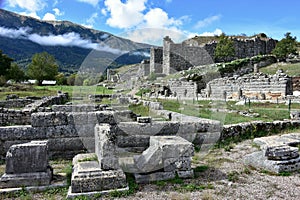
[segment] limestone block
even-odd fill
[[[23,144],[13,145],[12,145],[7,153],[6,158],[6,171],[4,171],[8,174],[31,173],[36,172],[45,172],[47,171],[48,163],[48,152],[47,141],[31,141],[33,142]]]
[[[162,150],[162,157],[165,158],[172,158],[185,157],[189,157],[194,155],[194,149],[193,144],[182,138],[177,136],[153,136],[155,137],[150,137],[150,146],[159,146]]]
[[[185,178],[183,179],[188,178],[194,178],[194,171],[192,170],[189,170],[185,171],[177,171],[178,177],[181,178]]]
[[[111,130],[111,126],[108,124],[103,124],[99,125],[95,125],[95,152],[98,158],[98,160],[103,170],[104,169],[108,169],[106,170],[113,169],[118,169],[119,167],[118,158],[116,154],[117,149],[116,142],[116,138],[114,134]]]
[[[256,168],[263,169],[277,173],[288,171],[293,172],[291,171],[296,171],[300,169],[300,157],[294,158],[295,159],[283,160],[268,160],[266,156],[264,151],[258,151],[260,152],[255,152],[246,156],[245,155],[244,162],[245,164],[250,165]]]
[[[65,113],[59,112],[47,112],[43,113],[33,113],[31,116],[31,123],[32,127],[43,127],[54,126],[67,125],[68,123],[67,115]]]
[[[149,183],[155,181],[163,180],[167,180],[172,179],[176,177],[176,175],[175,171],[170,171],[172,172],[157,172],[149,174],[134,174],[135,178],[135,181],[138,183]]]
[[[298,148],[296,147],[291,147],[286,145],[283,145],[279,146],[267,147],[265,154],[266,157],[270,160],[288,160],[293,159],[299,157]]]
[[[12,188],[28,186],[43,186],[50,185],[50,184],[52,177],[52,172],[50,168],[49,168],[45,171],[47,172],[37,172],[27,173],[9,174],[5,173],[0,179],[0,188]]]
[[[137,122],[140,123],[151,123],[152,122],[152,118],[150,117],[137,117]]]
[[[126,177],[122,170],[118,169],[119,170],[111,170],[105,171],[101,169],[99,163],[96,161],[82,161],[84,162],[79,162],[74,165],[73,171],[71,179],[71,193],[80,193],[100,191],[110,190],[114,190],[127,187]]]

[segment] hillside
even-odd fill
[[[0,49],[6,54],[15,60],[19,64],[24,67],[29,63],[31,58],[34,53],[45,51],[53,55],[57,60],[60,66],[60,71],[74,71],[78,69],[93,49],[97,49],[97,55],[104,60],[98,58],[96,64],[93,61],[93,69],[97,65],[100,66],[109,64],[113,62],[113,67],[114,67],[124,64],[130,64],[140,62],[148,54],[150,45],[140,43],[136,43],[126,39],[118,37],[106,32],[87,28],[77,24],[67,21],[44,21],[25,16],[19,15],[15,13],[0,9]],[[139,50],[138,53],[132,53],[132,51]]]

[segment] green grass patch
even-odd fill
[[[139,186],[137,186],[139,185],[135,182],[134,177],[132,174],[126,173],[126,178],[128,183],[129,189],[128,191],[116,191],[116,190],[109,193],[108,195],[111,197],[116,198],[125,197],[129,196],[133,194],[137,191]]]
[[[144,106],[141,104],[136,104],[138,105],[131,104],[130,106],[129,104],[129,109],[135,113],[140,115],[143,116],[149,116],[149,107],[145,106]]]
[[[200,165],[202,166],[196,166],[198,167],[194,168],[194,172],[200,172],[201,173],[206,171],[207,169],[208,171],[209,166],[205,165]]]
[[[281,69],[287,74],[290,76],[300,76],[300,63],[296,63],[294,64],[275,64],[262,68],[260,68],[260,71],[267,74],[271,74],[271,75],[276,73],[279,69]]]

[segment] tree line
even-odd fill
[[[19,67],[17,63],[13,62],[13,59],[2,53],[0,49],[0,85],[2,86],[6,84],[7,80],[12,80],[15,82],[21,82],[30,79],[34,79],[38,85],[41,85],[43,80],[56,80],[57,85],[94,85],[104,80],[103,74],[97,74],[92,76],[89,74],[83,74],[75,73],[67,76],[63,73],[59,72],[59,68],[54,56],[53,56],[46,52],[37,53],[32,56],[31,62],[24,71],[21,67]]]

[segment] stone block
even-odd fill
[[[265,154],[266,157],[270,160],[288,160],[293,159],[299,157],[298,148],[296,147],[291,147],[286,145],[283,145],[279,146],[267,147]]]
[[[121,169],[113,170],[103,170],[97,161],[77,161],[74,166],[72,175],[71,180],[71,184],[70,188],[72,193],[81,193],[102,191],[122,189],[127,188],[126,176]]]
[[[190,178],[194,178],[194,171],[193,170],[190,170],[186,171],[177,171],[177,174],[179,178],[185,178],[183,179]]]
[[[182,138],[177,136],[153,136],[155,137],[150,137],[150,146],[160,146],[162,150],[162,157],[165,158],[163,159],[168,158],[189,157],[194,155],[194,149],[193,144]]]
[[[50,185],[50,184],[52,177],[52,172],[50,168],[49,168],[44,172],[37,172],[27,173],[9,174],[5,173],[0,179],[0,188],[12,188],[28,186],[43,186]]]
[[[135,180],[138,183],[149,183],[155,181],[165,180],[169,180],[175,178],[176,176],[175,170],[170,172],[157,172],[149,174],[134,174]]]
[[[137,117],[137,122],[140,123],[151,123],[152,122],[152,118],[150,117]]]
[[[32,173],[35,172],[45,172],[47,171],[48,163],[48,152],[47,141],[31,141],[33,142],[23,144],[13,145],[12,145],[7,153],[6,158],[6,173],[9,174]]]

